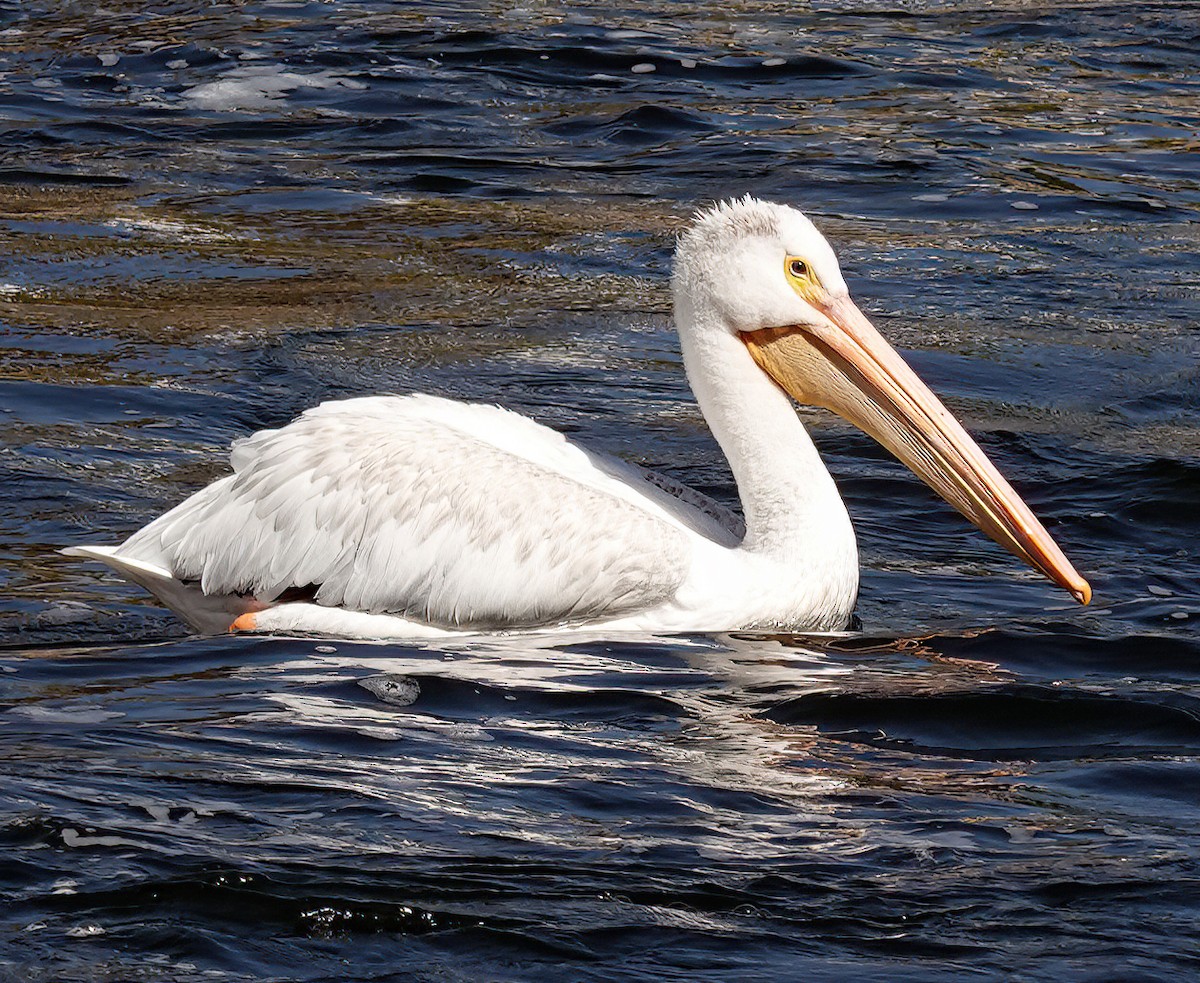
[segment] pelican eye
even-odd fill
[[[793,277],[800,278],[807,278],[809,274],[809,270],[808,266],[803,260],[797,259],[790,259],[788,266],[789,271]]]

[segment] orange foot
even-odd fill
[[[228,629],[229,632],[248,631],[255,631],[257,620],[255,612],[246,612],[237,617],[230,625]]]

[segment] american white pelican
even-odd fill
[[[448,632],[579,626],[638,631],[837,630],[850,620],[860,583],[856,540],[846,509],[790,399],[828,408],[870,433],[982,531],[1087,604],[1091,591],[1035,517],[970,437],[851,301],[832,248],[806,217],[790,207],[747,198],[718,205],[700,215],[678,243],[672,281],[676,321],[688,380],[736,479],[745,521],[696,492],[609,456],[586,450],[546,427],[504,409],[423,395],[371,397],[324,403],[279,430],[265,430],[233,444],[233,473],[204,488],[115,547],[77,547],[63,552],[99,560],[155,594],[198,631],[304,631],[356,637],[434,636]]]

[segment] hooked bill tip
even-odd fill
[[[1092,592],[1090,586],[1086,581],[1080,580],[1079,586],[1070,588],[1070,592],[1079,603],[1085,606],[1089,604],[1092,596]]]

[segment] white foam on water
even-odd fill
[[[204,243],[233,241],[240,237],[228,232],[175,220],[158,218],[128,216],[106,220],[104,225],[126,235],[139,235],[150,238],[178,241]]]
[[[304,74],[287,70],[281,66],[264,67],[243,66],[232,70],[224,79],[193,86],[182,93],[184,100],[196,108],[218,111],[259,110],[278,108],[284,104],[288,96],[301,89],[330,89],[338,87],[353,89],[366,89],[366,84],[328,71]]]

